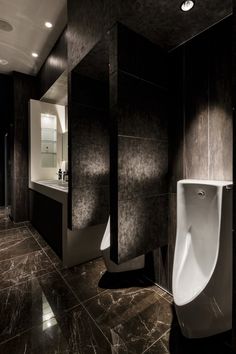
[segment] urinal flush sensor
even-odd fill
[[[197,195],[200,199],[204,199],[206,197],[206,193],[205,190],[201,189],[198,189],[197,191]]]

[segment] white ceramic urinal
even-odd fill
[[[110,217],[109,217],[104,235],[102,241],[100,248],[101,251],[103,256],[106,267],[108,272],[122,272],[140,269],[144,268],[145,263],[145,259],[144,255],[142,255],[131,260],[120,264],[118,265],[111,260],[110,257]]]
[[[193,338],[205,337],[229,330],[232,326],[232,182],[228,182],[197,180],[182,180],[177,183],[177,233],[174,258],[173,275],[173,296],[178,319],[182,332],[186,337]]]

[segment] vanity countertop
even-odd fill
[[[58,190],[62,191],[63,192],[68,193],[68,182],[66,182],[55,180],[39,180],[41,181],[36,181],[34,182],[44,186]]]

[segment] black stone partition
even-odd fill
[[[111,122],[110,167],[111,176],[110,181],[111,197],[110,201],[111,223],[111,256],[115,262],[121,263],[168,243],[168,184],[167,180],[168,166],[167,102],[167,67],[166,54],[153,44],[120,24],[116,24],[110,31],[110,118]]]
[[[69,225],[74,230],[79,230],[105,223],[107,222],[109,214],[109,125],[108,117],[109,105],[109,84],[107,80],[108,74],[108,53],[103,45],[98,44],[80,63],[77,67],[71,74],[69,105],[69,173],[70,177],[69,200]]]

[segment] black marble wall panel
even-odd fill
[[[184,68],[183,85],[184,83],[184,139],[185,143],[184,150],[184,158],[185,178],[232,180],[232,139],[231,86],[231,18],[228,18],[204,33],[195,38],[184,46],[183,62]]]
[[[70,111],[69,119],[71,128],[69,141],[70,149],[70,165],[71,187],[70,193],[71,212],[70,221],[72,229],[80,229],[107,222],[109,211],[109,156],[108,103],[108,84],[91,78],[79,75],[75,70],[72,74],[71,93],[71,99],[69,107]]]
[[[205,34],[186,44],[184,53],[185,59],[185,75],[184,79],[185,91],[185,148],[185,174],[186,178],[208,179],[208,107],[208,73],[209,67],[208,63],[209,59],[207,54],[208,52],[208,39]],[[201,54],[205,52],[205,56]]]
[[[161,285],[171,291],[171,283],[176,230],[176,185],[178,180],[186,178],[221,180],[232,180],[232,135],[231,70],[231,19],[227,19],[169,54],[169,81],[171,105],[169,112],[169,127],[168,131],[169,137],[169,164],[168,168],[169,176],[169,193],[168,234],[168,256],[164,258],[165,252],[160,249],[154,255],[155,266],[154,271],[156,281]]]
[[[184,60],[183,62],[184,54],[184,49],[185,48],[181,47],[169,54],[168,63],[169,70],[168,71],[168,76],[169,98],[171,103],[168,107],[168,136],[169,140],[168,149],[169,147],[168,153],[169,161],[168,170],[169,192],[172,193],[177,193],[177,181],[184,178],[184,117],[185,119],[184,110],[184,85],[183,81],[184,75]]]
[[[10,137],[11,130],[10,126],[12,122],[12,114],[13,116],[12,105],[13,93],[12,76],[0,74],[0,97],[1,102],[0,107],[0,206],[4,205],[5,201],[4,189],[5,187],[4,164],[4,137],[7,132]]]
[[[232,37],[231,33],[232,23],[230,18],[226,23],[217,26],[215,31],[211,31],[209,38],[209,179],[222,180],[232,180],[233,144],[232,124],[233,126],[232,116]]]
[[[111,40],[110,55],[110,64],[111,72],[110,76],[111,138],[111,216],[111,255],[115,262],[121,263],[163,245],[167,244],[168,224],[168,185],[167,181],[168,165],[167,108],[167,90],[163,83],[163,71],[167,74],[163,68],[158,82],[159,63],[165,58],[165,53],[161,58],[161,51],[142,37],[135,34],[119,24],[110,31]],[[152,54],[156,58],[157,51],[160,57],[159,62],[151,60],[147,69],[148,59]],[[153,81],[151,82],[151,71],[153,71]],[[128,45],[130,40],[132,45]]]
[[[48,90],[67,68],[67,28],[65,28],[61,35],[54,46],[40,70],[37,76],[39,81],[39,94],[41,98]]]
[[[13,75],[14,108],[14,127],[13,150],[12,171],[11,175],[12,179],[11,184],[12,191],[11,196],[11,203],[12,207],[11,211],[14,221],[17,222],[28,220],[28,103],[30,98],[37,99],[38,97],[38,87],[36,78],[27,75],[14,72]]]
[[[116,20],[116,0],[84,0],[80,1],[74,0],[70,0],[68,4],[68,61],[69,71],[71,71],[89,52],[115,22]]]
[[[234,187],[236,184],[236,143],[235,145],[236,137],[236,0],[233,0],[233,5],[232,28],[232,101],[233,113],[232,111],[233,117],[233,143],[234,141],[233,148],[233,179]],[[236,188],[233,188],[233,296],[232,317],[233,321],[232,328],[233,326],[232,335],[232,345],[235,352],[236,352],[236,240],[235,236],[236,224]]]

